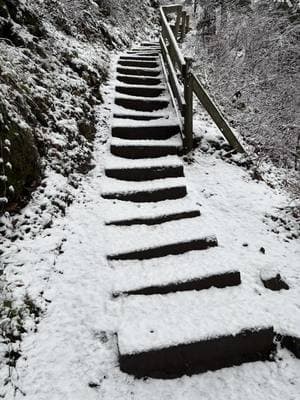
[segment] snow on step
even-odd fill
[[[124,139],[131,139],[135,140],[139,139],[158,140],[160,141],[168,139],[174,135],[179,134],[180,130],[178,123],[172,121],[173,120],[162,120],[140,121],[132,121],[132,122],[120,120],[114,120],[112,126],[112,137],[118,137]]]
[[[177,270],[174,265],[168,265],[168,268],[162,267],[159,262],[144,270],[140,265],[129,269],[128,266],[119,266],[116,271],[116,282],[113,291],[114,296],[122,294],[136,295],[138,294],[145,295],[162,294],[192,290],[202,290],[214,287],[223,288],[229,286],[235,286],[241,283],[240,272],[233,268],[231,268],[226,265],[220,265],[220,259],[218,263],[207,266],[201,262],[201,266],[197,265],[190,265],[185,263]]]
[[[161,49],[157,46],[146,47],[141,47],[133,48],[129,51],[127,52],[134,52],[140,54],[150,54],[154,53],[159,54]]]
[[[185,198],[173,200],[167,200],[156,203],[145,203],[141,206],[140,204],[128,202],[124,203],[125,202],[116,201],[105,210],[104,218],[107,225],[123,225],[146,224],[151,225],[181,218],[190,218],[200,216],[200,211],[186,196]]]
[[[177,156],[169,156],[161,157],[154,159],[147,159],[131,160],[125,159],[111,155],[107,155],[105,163],[105,168],[109,169],[124,168],[124,169],[131,168],[135,168],[158,167],[179,166],[183,167],[183,163],[181,159]]]
[[[103,178],[102,182],[102,197],[104,198],[117,199],[126,201],[143,202],[160,201],[164,200],[184,197],[187,193],[185,181],[183,178],[169,178],[143,182],[136,182],[120,181],[108,178]]]
[[[144,97],[125,95],[118,93],[115,99],[115,104],[127,109],[133,109],[141,111],[147,111],[149,112],[162,109],[168,107],[169,103],[169,98],[165,97]]]
[[[147,127],[158,128],[163,126],[163,127],[167,128],[171,126],[173,126],[178,127],[178,123],[175,118],[174,118],[170,120],[154,121],[150,121],[145,123],[144,121],[136,121],[125,123],[123,122],[125,121],[113,121],[112,127],[114,128],[121,127],[125,127],[133,129],[136,128],[142,128]]]
[[[179,254],[195,250],[203,250],[212,247],[217,246],[217,240],[210,230],[201,227],[201,218],[195,218],[190,220],[182,220],[167,222],[165,224],[149,226],[143,225],[135,225],[128,227],[123,227],[107,226],[106,230],[108,242],[107,253],[107,258],[112,260],[125,259],[146,259],[158,257],[162,257],[172,254]]]
[[[238,262],[229,255],[224,253],[224,248],[218,246],[200,253],[195,251],[177,255],[170,255],[163,258],[158,259],[136,260],[128,260],[125,265],[124,262],[119,260],[110,261],[110,265],[114,269],[116,277],[114,288],[114,292],[118,293],[137,290],[143,287],[160,286],[165,286],[173,282],[183,282],[198,277],[206,277],[228,273],[236,271],[239,267]]]
[[[115,89],[116,92],[121,94],[137,96],[138,97],[149,97],[151,98],[161,96],[166,89],[166,87],[159,85],[161,86],[153,85],[154,86],[146,85],[134,85],[118,84]]]
[[[154,165],[144,166],[132,166],[124,168],[113,167],[111,168],[106,168],[105,171],[106,176],[109,177],[121,180],[130,181],[147,181],[151,180],[167,178],[176,177],[180,177],[184,176],[183,166],[172,164],[174,165],[168,165],[163,167],[159,165],[155,166]]]
[[[154,61],[144,60],[143,61],[139,60],[128,60],[120,59],[119,58],[118,65],[128,67],[153,68],[157,68],[159,67],[159,63],[158,61]]]
[[[182,142],[180,136],[176,135],[168,139],[158,141],[156,140],[142,140],[144,139],[138,140],[126,139],[114,137],[111,138],[111,145],[118,146],[125,146],[129,145],[134,146],[140,146],[142,145],[150,148],[152,146],[157,146],[158,143],[160,147],[161,146],[173,146],[179,148],[182,146]],[[120,123],[119,125],[115,124],[115,126],[118,126],[122,124]]]
[[[179,157],[173,156],[169,156],[152,159],[146,159],[130,160],[110,155],[107,159],[105,165],[105,170],[106,176],[118,179],[137,181],[158,179],[170,177],[178,177],[183,176],[183,165]]]
[[[144,68],[130,67],[117,66],[117,72],[121,74],[128,75],[146,76],[149,77],[149,76],[153,77],[157,77],[161,75],[161,69],[159,68],[150,68],[142,67]]]
[[[156,50],[160,51],[160,45],[158,44],[151,44],[153,45],[143,46],[138,46],[131,49],[131,51],[150,51],[155,49]]]
[[[182,147],[182,142],[179,135],[175,135],[168,139],[158,141],[156,140],[141,140],[125,139],[113,137],[111,141],[110,147],[111,153],[117,156],[122,157],[129,159],[150,158],[154,158],[163,156],[168,155],[173,155],[178,153]]]
[[[140,296],[130,296],[122,300],[123,304],[121,312],[121,325],[118,332],[119,358],[121,371],[141,377],[146,376],[161,378],[175,377],[240,364],[244,362],[268,359],[274,348],[273,339],[272,316],[265,310],[260,296],[244,287],[239,286],[220,290],[214,288],[201,292],[185,292],[166,295]]]
[[[120,56],[120,60],[129,60],[146,61],[154,61],[159,62],[159,57],[157,56],[147,56],[131,55],[127,55],[125,54]]]
[[[135,50],[130,50],[125,53],[125,55],[130,55],[147,56],[159,56],[160,52],[158,50],[154,49],[150,49],[148,50],[143,50],[139,51]]]
[[[124,111],[120,112],[114,112],[113,114],[113,118],[126,120],[141,120],[146,121],[156,119],[168,119],[169,117],[169,115],[165,115],[150,113],[146,113],[136,114],[131,112],[133,110],[127,110],[125,110],[130,112],[127,112]]]
[[[147,85],[158,85],[162,83],[162,76],[156,77],[139,76],[129,75],[118,74],[116,78],[119,82],[128,83],[126,84]]]
[[[114,115],[115,114],[125,114],[130,116],[134,116],[143,117],[143,116],[150,117],[159,117],[164,119],[168,119],[169,122],[172,119],[173,122],[177,122],[175,119],[174,115],[174,111],[172,110],[170,106],[162,111],[158,110],[150,112],[141,111],[130,109],[132,110],[128,109],[122,107],[115,104],[113,104],[112,110]]]

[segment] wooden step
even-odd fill
[[[156,115],[152,112],[153,113],[143,113],[139,114],[127,112],[116,112],[113,114],[113,118],[120,119],[127,119],[132,120],[147,121],[161,119],[165,119],[169,118],[169,116],[160,114]]]
[[[106,229],[109,241],[107,258],[111,260],[132,260],[136,259],[140,260],[161,257],[173,254],[180,254],[192,251],[204,250],[218,245],[217,240],[215,236],[207,233],[208,230],[201,227],[201,218],[196,218],[189,220],[181,220],[164,223],[166,224],[152,226],[138,225],[127,227],[120,227],[108,226]]]
[[[118,334],[119,362],[122,371],[137,377],[172,378],[238,365],[247,362],[262,360],[269,360],[275,350],[273,324],[273,319],[263,307],[263,299],[257,294],[240,286],[220,290],[216,289],[211,289],[201,292],[184,292],[162,296],[129,296],[123,300],[123,306],[121,311],[122,321]]]
[[[119,59],[118,64],[120,66],[129,67],[148,68],[157,68],[159,67],[159,63],[157,61],[139,60],[129,60]]]
[[[120,180],[137,181],[144,181],[158,179],[177,177],[184,177],[183,166],[179,158],[175,157],[165,157],[153,160],[152,159],[128,160],[118,157],[110,156],[106,163],[105,172],[106,176]]]
[[[163,202],[153,203],[143,203],[142,207],[137,203],[125,202],[127,203],[115,201],[108,209],[104,209],[104,219],[106,225],[126,226],[143,224],[146,225],[154,225],[175,220],[199,217],[200,215],[200,211],[191,200],[187,197],[175,200],[168,200]]]
[[[121,75],[117,75],[117,80],[124,83],[128,84],[139,85],[158,85],[162,83],[162,78],[160,77],[154,78],[143,76],[135,76]]]
[[[144,111],[149,112],[163,109],[168,107],[169,103],[169,99],[164,98],[160,99],[158,98],[152,99],[152,98],[128,97],[119,97],[119,96],[115,98],[115,104],[124,108],[133,110]]]
[[[112,260],[142,260],[154,258],[164,257],[169,255],[173,255],[185,253],[190,251],[201,250],[205,250],[209,248],[217,245],[217,241],[215,237],[210,236],[208,237],[200,237],[200,238],[187,241],[180,241],[151,248],[141,249],[125,253],[111,254],[107,256],[107,259]]]
[[[159,62],[159,57],[151,56],[147,56],[129,55],[121,55],[120,58],[120,60],[139,61],[148,61]]]
[[[141,42],[140,46],[148,47],[151,46],[149,47],[155,46],[159,47],[159,43],[158,41],[156,42],[151,42],[143,41],[145,42]]]
[[[148,225],[154,225],[177,220],[188,218],[194,218],[200,216],[200,211],[196,209],[192,210],[185,210],[177,212],[163,213],[159,215],[151,215],[136,217],[128,219],[114,219],[107,222],[106,221],[106,225],[124,226],[139,225],[143,224]]]
[[[154,158],[169,155],[173,155],[178,154],[181,150],[181,143],[177,140],[172,139],[177,139],[177,135],[176,138],[172,138],[168,140],[159,141],[159,145],[156,140],[137,140],[113,138],[111,142],[110,149],[111,153],[117,156],[129,159]]]
[[[122,86],[118,85],[114,90],[118,93],[125,94],[133,96],[148,97],[157,97],[161,95],[165,92],[166,88],[162,86],[146,86],[138,85]]]
[[[161,75],[161,70],[157,68],[158,69],[150,68],[142,68],[128,67],[124,67],[118,66],[117,68],[117,72],[121,74],[132,76],[140,76],[157,77]]]
[[[147,51],[155,49],[156,50],[160,51],[160,45],[158,44],[153,44],[151,45],[145,46],[141,45],[131,48],[131,51]]]
[[[159,54],[161,50],[160,47],[154,46],[152,47],[139,47],[131,49],[132,52],[135,52],[141,54],[146,54],[150,52],[157,52],[155,53]]]
[[[185,184],[181,178],[169,178],[165,179],[161,179],[156,181],[142,182],[134,182],[134,185],[129,185],[128,181],[124,186],[123,181],[116,181],[117,185],[110,179],[111,182],[105,188],[102,193],[102,197],[108,199],[116,199],[124,201],[141,202],[156,202],[168,199],[177,199],[186,196],[187,191]]]
[[[160,51],[156,50],[158,49],[154,50],[149,49],[147,50],[134,50],[136,51],[131,50],[127,51],[124,55],[126,56],[127,55],[143,56],[142,57],[146,56],[159,57],[160,55]]]
[[[125,291],[121,292],[115,292],[113,297],[115,297],[121,294],[130,295],[151,295],[160,294],[160,295],[179,292],[186,291],[198,291],[208,289],[212,287],[222,288],[239,285],[241,283],[240,272],[238,271],[232,271],[214,275],[195,277],[194,278],[180,281],[173,281],[166,284],[159,284],[148,286],[144,286],[130,290]]]
[[[139,139],[144,140],[156,140],[161,141],[172,137],[180,132],[180,128],[176,123],[172,123],[167,121],[149,121],[147,124],[143,121],[136,121],[131,124],[126,124],[122,121],[118,122],[114,121],[112,128],[112,136],[117,138],[137,140]]]
[[[180,292],[183,284],[183,290],[185,283],[192,281],[200,282],[197,290],[207,289],[211,287],[222,287],[239,285],[241,277],[239,272],[236,267],[236,261],[226,258],[226,253],[223,247],[216,246],[206,251],[194,251],[177,255],[172,255],[158,259],[156,258],[141,261],[139,260],[127,260],[125,264],[122,260],[109,261],[114,270],[116,278],[112,291],[117,294],[139,292],[146,288],[156,288],[162,292],[168,289]],[[173,208],[177,202],[185,202],[185,198],[181,200],[171,200],[167,201],[169,208]],[[194,218],[185,222],[190,223],[197,220],[202,223],[202,218]],[[171,224],[177,225],[176,220]],[[115,212],[118,214],[118,206]]]

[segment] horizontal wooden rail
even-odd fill
[[[184,98],[183,99],[182,89],[178,80],[176,72],[171,59],[168,53],[167,47],[162,36],[160,36],[160,42],[163,59],[165,64],[166,64],[168,73],[168,80],[170,84],[173,94],[177,101],[179,109],[183,115],[185,111],[185,106],[186,106]]]
[[[176,63],[181,73],[185,73],[185,60],[179,48],[178,44],[176,40],[173,32],[167,20],[166,16],[164,12],[164,7],[161,7],[160,10],[161,17],[162,31],[162,35],[164,39],[167,39],[169,49],[168,50],[173,63]]]
[[[163,60],[167,68],[167,78],[172,91],[172,98],[176,99],[176,105],[179,109],[183,118],[183,129],[182,133],[183,137],[184,148],[188,153],[193,147],[193,94],[195,93],[201,103],[213,120],[231,146],[239,152],[244,152],[245,150],[237,138],[224,117],[203,87],[200,81],[191,71],[191,59],[183,57],[178,44],[178,40],[183,41],[186,34],[189,30],[190,17],[183,9],[182,5],[171,5],[160,7],[162,31],[160,38],[160,43]],[[172,13],[176,13],[176,18],[175,23],[171,26],[168,21],[167,16]],[[181,80],[183,84],[183,90],[180,82]]]

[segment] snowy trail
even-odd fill
[[[109,127],[100,123],[95,147],[95,168],[88,175],[76,193],[76,200],[69,208],[65,218],[58,218],[53,226],[35,239],[16,243],[19,253],[12,252],[6,257],[16,264],[22,260],[24,268],[13,268],[11,274],[14,280],[19,279],[36,299],[43,289],[43,297],[50,304],[36,331],[25,335],[14,381],[29,400],[138,400],[142,399],[181,400],[215,399],[290,400],[298,398],[300,392],[299,361],[285,349],[279,351],[275,362],[256,362],[212,372],[169,380],[150,379],[140,380],[121,372],[119,368],[117,339],[115,334],[120,328],[127,298],[113,299],[112,292],[131,287],[139,287],[142,283],[152,284],[161,275],[160,282],[187,278],[198,273],[199,259],[196,252],[162,258],[158,265],[156,259],[144,260],[114,261],[107,261],[108,237],[105,222],[111,213],[114,218],[114,209],[118,210],[117,217],[122,216],[122,205],[116,200],[113,207],[110,201],[100,196],[104,172],[104,155],[108,150],[108,144],[103,145],[109,134]],[[202,273],[209,271],[211,263],[219,271],[238,268],[251,296],[258,293],[264,300],[267,312],[276,318],[276,329],[289,331],[299,335],[299,240],[285,241],[286,233],[275,234],[264,220],[267,213],[274,213],[275,207],[286,205],[289,200],[283,195],[277,193],[262,182],[253,182],[245,171],[234,165],[230,165],[212,155],[196,152],[193,164],[185,164],[185,173],[189,195],[189,203],[200,207],[202,225],[212,227],[219,240],[219,247],[211,250],[202,256]],[[289,291],[272,292],[264,288],[259,277],[262,270],[269,267],[278,268],[290,287]],[[101,116],[107,116],[112,106],[114,81],[107,88],[106,103],[98,110]],[[11,389],[5,399],[25,398],[18,390],[15,397]],[[125,213],[129,217],[135,211],[129,205]],[[214,130],[202,120],[198,123],[210,130]],[[250,314],[255,312],[254,305],[249,303]],[[158,312],[153,296],[153,312]],[[165,206],[169,207],[170,200],[165,200]],[[265,255],[258,250],[265,247]],[[215,264],[221,260],[220,266]],[[59,247],[59,252],[53,252]]]

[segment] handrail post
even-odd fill
[[[192,62],[192,58],[186,57],[185,56],[186,66],[184,73],[184,96],[186,104],[184,115],[184,148],[186,152],[192,151],[193,145],[193,81],[193,77],[191,71]]]
[[[175,26],[174,35],[177,41],[179,32],[180,27],[180,23],[182,12],[182,6],[177,6],[177,12]]]
[[[181,31],[180,40],[182,43],[185,37],[186,31],[186,19],[187,15],[186,11],[182,11],[182,16]]]
[[[187,13],[186,18],[186,26],[185,33],[187,34],[190,30],[190,17]]]

